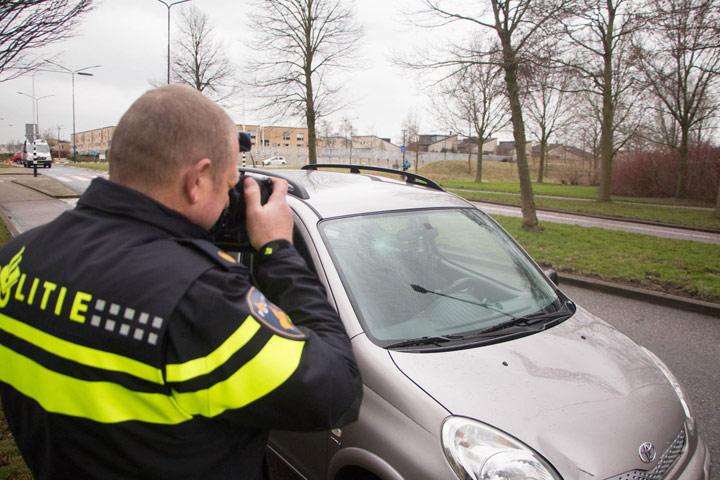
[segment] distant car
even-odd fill
[[[286,161],[284,157],[282,156],[274,156],[267,159],[263,161],[263,166],[280,165],[286,165]]]
[[[18,151],[13,155],[13,162],[16,163],[22,163],[22,153]]]
[[[542,270],[501,227],[475,205],[448,192],[431,180],[406,172],[356,165],[306,165],[303,170],[263,171],[264,175],[285,178],[290,185],[287,199],[295,217],[294,245],[322,282],[348,333],[363,378],[364,392],[358,420],[342,428],[319,432],[271,432],[270,449],[305,478],[332,480],[584,479],[709,480],[710,453],[700,434],[689,400],[678,381],[659,358],[569,299],[558,286],[556,273]],[[256,251],[241,252],[240,261],[252,270],[257,267]],[[240,169],[247,174],[260,175],[256,169]],[[398,183],[389,173],[406,180]]]

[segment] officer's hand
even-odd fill
[[[249,177],[244,180],[244,192],[246,207],[246,226],[252,246],[257,250],[269,242],[283,239],[292,242],[293,220],[291,210],[286,200],[288,185],[286,181],[278,178],[272,178],[273,184],[272,192],[266,204],[261,206],[260,199],[260,189],[256,181]]]

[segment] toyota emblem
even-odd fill
[[[649,464],[655,459],[656,455],[656,450],[654,445],[650,442],[644,442],[639,448],[638,454],[641,460],[645,463]]]

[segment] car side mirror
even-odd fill
[[[559,279],[558,274],[555,270],[551,269],[548,269],[543,272],[546,276],[547,277],[557,286],[559,285]]]

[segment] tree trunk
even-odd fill
[[[469,129],[467,144],[468,146],[468,174],[470,175],[472,171],[472,156],[471,139],[471,135],[472,131]]]
[[[714,212],[714,217],[720,219],[720,178],[718,182],[718,183],[716,204]]]
[[[538,178],[537,183],[543,183],[544,177],[545,155],[547,145],[547,141],[543,133],[542,138],[540,145],[540,154],[539,163]]]
[[[308,130],[308,164],[317,164],[316,118],[316,114],[313,99],[313,94],[312,81],[310,75],[306,73],[306,122]]]
[[[685,198],[687,193],[686,191],[687,179],[687,164],[689,148],[688,144],[689,142],[689,138],[688,129],[683,126],[681,135],[681,139],[679,151],[680,161],[676,189],[676,198],[681,199]]]
[[[309,47],[312,44],[311,35],[312,28],[308,25],[305,29],[305,43],[307,50],[304,67],[305,83],[306,122],[308,130],[308,163],[312,165],[317,164],[317,152],[316,111],[314,101],[314,95],[312,79],[312,68],[313,56]],[[352,143],[352,134],[350,140]]]
[[[614,151],[613,144],[614,144],[613,137],[614,109],[612,94],[612,80],[610,74],[607,74],[603,91],[603,105],[601,131],[600,146],[600,183],[598,195],[598,202],[611,202],[611,187],[612,163]]]
[[[537,218],[526,150],[526,139],[517,76],[517,69],[516,60],[509,48],[509,40],[507,46],[503,40],[505,78],[511,112],[511,120],[513,127],[513,135],[515,143],[516,158],[519,178],[523,217],[522,228],[528,230],[537,230],[541,229]]]
[[[598,202],[611,203],[611,186],[612,164],[614,149],[614,119],[615,107],[613,101],[613,67],[612,63],[613,57],[613,43],[614,35],[613,30],[615,14],[614,8],[608,2],[608,21],[607,30],[603,39],[605,44],[603,59],[604,60],[602,94],[602,113],[600,147],[601,162],[600,183],[598,194]]]
[[[308,164],[317,164],[317,137],[314,111],[312,115],[308,114],[307,118],[308,138]]]
[[[482,170],[483,152],[481,146],[482,145],[478,145],[478,150],[476,158],[477,169],[475,178],[475,182],[478,183],[482,183]]]

